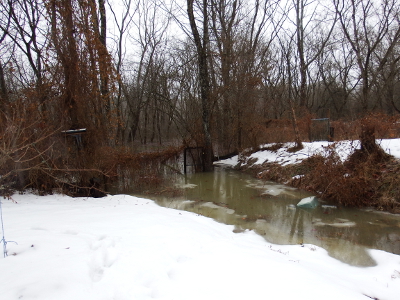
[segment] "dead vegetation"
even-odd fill
[[[127,147],[90,146],[89,140],[94,138],[93,132],[89,131],[79,139],[75,136],[67,136],[58,128],[43,127],[41,123],[35,120],[36,115],[32,115],[30,119],[28,114],[22,118],[16,115],[7,116],[7,121],[0,131],[0,196],[9,196],[18,191],[22,192],[28,189],[41,195],[50,194],[56,191],[72,196],[84,196],[99,197],[104,196],[112,184],[119,180],[119,184],[128,186],[131,190],[151,186],[160,186],[163,180],[163,175],[160,170],[166,165],[168,160],[177,156],[182,152],[182,147],[169,147],[162,150],[149,152],[137,152]]]
[[[282,166],[275,163],[267,163],[252,169],[257,173],[257,177],[261,179],[283,183],[317,194],[320,199],[340,205],[354,207],[373,207],[379,210],[383,210],[395,213],[400,213],[400,178],[398,175],[400,171],[400,161],[387,155],[383,161],[381,157],[372,155],[365,159],[364,155],[360,155],[358,151],[353,154],[348,161],[342,162],[337,155],[332,146],[332,150],[327,157],[320,155],[314,155],[297,165]]]
[[[137,153],[129,148],[122,147],[118,148],[107,147],[102,149],[97,160],[100,169],[108,169],[110,177],[109,184],[115,185],[119,185],[118,192],[127,191],[131,192],[136,191],[146,192],[146,190],[152,189],[154,193],[162,193],[173,194],[177,192],[172,189],[165,187],[165,173],[181,173],[178,169],[173,166],[173,162],[175,162],[183,150],[183,146],[177,147],[171,146],[163,150],[147,152],[141,152]]]
[[[304,160],[299,164],[285,166],[275,163],[266,162],[262,165],[253,166],[252,170],[261,179],[274,181],[289,184],[295,187],[315,193],[323,200],[340,205],[355,207],[370,207],[395,213],[400,213],[400,161],[384,152],[375,141],[376,138],[394,137],[392,132],[397,132],[398,126],[396,119],[379,117],[375,116],[358,121],[356,128],[359,132],[358,138],[361,142],[361,149],[355,149],[345,163],[341,161],[336,151],[336,144],[330,145],[326,150],[329,155],[314,155]],[[278,147],[269,147],[271,151],[276,151]],[[345,128],[343,122],[340,127]]]
[[[385,210],[398,213],[400,212],[400,197],[399,188],[400,180],[397,173],[400,169],[399,161],[391,157],[387,157],[384,161],[375,156],[371,156],[366,159],[359,159],[364,156],[361,156],[356,151],[350,158],[351,163],[347,162],[342,162],[333,154],[327,157],[317,156],[312,162],[308,161],[304,162],[309,170],[300,177],[291,180],[290,184],[296,187],[317,193],[321,199],[344,206],[363,207],[374,207],[380,210]]]

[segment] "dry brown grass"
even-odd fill
[[[353,120],[343,119],[330,121],[330,126],[334,128],[334,135],[333,140],[337,141],[344,140],[356,140],[360,138],[361,126],[363,122],[367,121],[375,130],[375,137],[379,139],[382,138],[396,138],[400,137],[400,116],[397,115],[393,116],[381,113],[370,113],[367,117]],[[293,125],[291,119],[270,119],[264,121],[253,127],[252,135],[257,136],[254,139],[255,142],[246,146],[255,148],[258,144],[293,142],[295,139]],[[298,119],[298,126],[302,142],[308,142],[311,120],[315,116],[307,115]]]
[[[282,166],[278,164],[270,163],[254,167],[253,170],[260,179],[269,180],[284,183],[288,183],[299,188],[316,193],[321,199],[344,206],[361,207],[367,206],[400,214],[400,161],[386,154],[375,142],[375,138],[398,138],[400,134],[400,124],[397,117],[380,114],[374,114],[356,121],[336,121],[331,123],[335,128],[335,140],[354,139],[360,139],[363,146],[358,150],[354,149],[353,153],[346,162],[342,162],[337,154],[334,144],[327,148],[329,156],[315,155],[305,160],[300,164],[288,166]],[[280,144],[275,144],[277,146],[267,150],[275,151]],[[243,154],[249,155],[258,148]],[[287,122],[283,123],[278,124],[288,126]],[[306,122],[302,128],[304,134]]]
[[[307,170],[300,179],[295,179],[290,183],[294,186],[316,193],[321,199],[341,205],[355,207],[363,207],[368,206],[397,213],[400,208],[400,179],[397,172],[400,170],[400,165],[399,161],[389,156],[371,155],[365,155],[356,150],[346,163],[341,162],[337,156],[333,148],[331,153],[328,157],[316,156],[304,161],[301,165]]]

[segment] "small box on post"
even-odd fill
[[[82,134],[86,133],[86,128],[81,128],[83,129],[74,129],[62,131],[63,134],[65,134],[65,136],[70,136],[74,138],[78,149],[79,150],[83,149]]]

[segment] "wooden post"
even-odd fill
[[[187,148],[185,148],[184,151],[184,174],[186,174],[187,173],[186,166],[187,161],[186,156],[186,152]]]

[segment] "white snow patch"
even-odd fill
[[[256,164],[262,164],[265,162],[271,162],[278,163],[282,165],[296,164],[309,157],[316,154],[319,154],[327,156],[331,151],[331,147],[335,147],[334,150],[341,160],[343,161],[347,160],[348,156],[352,154],[354,150],[360,148],[360,142],[357,140],[345,140],[347,141],[331,142],[314,142],[310,143],[306,142],[303,143],[304,148],[302,150],[295,152],[288,152],[287,149],[294,146],[294,143],[285,143],[282,148],[275,151],[266,150],[257,152],[250,155],[249,159],[253,158],[257,158]],[[376,141],[383,149],[387,153],[392,155],[397,158],[400,158],[400,139],[380,139]],[[238,164],[238,156],[236,156],[227,160],[222,160],[215,163],[216,164],[220,164],[234,166]],[[272,146],[274,144],[265,144],[264,147]]]

